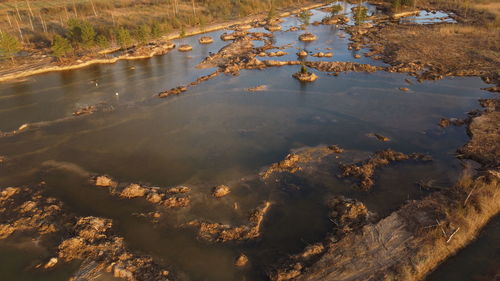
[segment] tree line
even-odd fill
[[[51,49],[54,56],[60,58],[74,54],[79,54],[89,51],[115,46],[126,48],[136,44],[143,44],[173,30],[179,30],[181,36],[187,27],[199,27],[202,31],[207,23],[237,18],[264,11],[274,12],[276,8],[304,4],[310,0],[143,0],[139,1],[131,0],[61,0],[66,5],[59,8],[46,0],[26,0],[12,2],[16,9],[8,10],[4,16],[0,8],[0,18],[4,17],[7,21],[0,21],[0,56],[7,58],[14,59],[16,53],[23,49]],[[145,15],[141,9],[149,9],[150,13]],[[43,7],[43,3],[47,3],[47,7]]]

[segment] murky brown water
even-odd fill
[[[454,151],[468,140],[464,127],[438,128],[437,123],[441,117],[464,118],[467,112],[479,107],[477,100],[491,95],[479,89],[485,85],[479,78],[448,78],[438,81],[418,83],[407,75],[383,72],[369,73],[343,73],[335,77],[317,71],[320,78],[312,84],[301,84],[290,77],[297,67],[285,67],[243,72],[237,77],[222,75],[198,86],[179,96],[163,99],[153,97],[156,93],[194,80],[213,71],[194,68],[210,52],[216,52],[226,43],[219,40],[220,31],[209,34],[216,39],[214,44],[199,46],[196,36],[178,41],[194,45],[194,52],[182,53],[175,50],[163,56],[137,61],[122,61],[112,65],[98,65],[78,70],[34,76],[24,81],[0,84],[0,131],[10,131],[28,122],[52,121],[66,117],[82,106],[105,102],[115,105],[117,110],[62,122],[49,123],[45,127],[0,140],[0,154],[10,159],[0,167],[0,186],[31,185],[45,180],[51,194],[59,198],[75,213],[113,218],[119,235],[124,236],[129,246],[138,252],[153,255],[158,262],[167,265],[179,277],[191,280],[263,280],[270,264],[323,238],[334,225],[328,220],[325,199],[340,194],[362,200],[371,210],[383,216],[398,208],[405,200],[426,195],[415,183],[421,180],[433,179],[443,185],[454,183],[461,170],[461,164],[454,156]],[[278,184],[265,184],[256,176],[264,167],[281,160],[291,149],[322,144],[337,144],[351,151],[368,154],[386,148],[407,152],[429,153],[435,160],[430,163],[400,163],[379,170],[375,188],[369,192],[356,191],[346,182],[333,177],[319,183],[297,182],[300,189],[291,191]],[[151,211],[151,206],[140,200],[121,200],[90,184],[86,172],[110,175],[122,182],[137,182],[160,186],[189,185],[193,190],[192,207],[171,212],[156,225],[134,214]],[[0,280],[66,280],[79,264],[59,265],[52,271],[40,273],[31,267],[48,256],[29,241],[5,240],[0,243]],[[213,244],[198,240],[194,230],[176,227],[195,218],[238,224],[244,223],[248,212],[264,200],[274,202],[269,215],[265,218],[262,238],[250,242]],[[280,60],[295,59],[296,46],[310,50],[333,48],[334,57],[328,60],[383,64],[365,57],[356,60],[352,57],[357,52],[347,50],[348,36],[338,37],[343,31],[333,26],[309,26],[308,30],[318,36],[320,40],[307,44],[297,42],[298,32],[275,32],[275,45],[294,44]],[[220,201],[210,197],[211,187],[227,183],[234,191]],[[242,251],[249,256],[251,265],[241,270],[233,266],[234,258]],[[391,138],[392,142],[380,142],[367,134],[379,133]],[[244,89],[267,84],[267,91],[250,93]],[[291,17],[282,24],[284,29],[298,25],[297,18]],[[320,20],[325,14],[316,10],[310,21]],[[410,92],[401,92],[398,87],[410,87]],[[240,207],[237,211],[233,208],[235,201]],[[108,275],[101,280],[112,280]]]

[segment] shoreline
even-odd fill
[[[0,83],[3,82],[45,73],[72,70],[82,68],[96,64],[112,64],[122,60],[135,60],[152,58],[157,55],[162,55],[167,52],[156,52],[154,51],[147,55],[143,55],[131,56],[127,54],[112,58],[91,58],[82,62],[71,63],[70,65],[58,65],[58,63],[50,62],[46,65],[37,68],[37,65],[26,70],[20,69],[15,69],[0,76]],[[187,29],[184,37],[188,37],[220,30],[228,28],[234,25],[247,24],[267,18],[264,13],[258,13],[260,14],[250,16],[240,19],[227,21],[225,22],[212,24],[202,29],[195,27]],[[313,3],[300,8],[292,8],[284,9],[275,17],[279,18],[286,17],[298,13],[302,10],[308,10],[318,8],[329,4],[321,3]],[[182,38],[177,30],[176,31],[162,36],[159,40],[153,41],[160,45],[168,43],[169,41]],[[111,51],[101,50],[98,55],[105,55],[118,50],[114,47]],[[132,48],[137,50],[139,48],[133,47]]]

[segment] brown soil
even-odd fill
[[[342,173],[341,176],[344,177],[352,177],[356,178],[360,180],[359,185],[360,189],[366,190],[370,189],[375,183],[373,178],[376,168],[390,164],[391,162],[408,160],[411,159],[415,159],[427,161],[431,160],[430,156],[425,155],[416,153],[409,154],[409,155],[389,149],[375,153],[371,158],[370,158],[358,164],[342,165],[340,167]]]
[[[236,227],[225,224],[217,223],[205,222],[197,220],[189,222],[184,226],[193,226],[198,228],[198,237],[208,241],[215,242],[241,241],[258,238],[261,234],[261,228],[264,217],[269,210],[271,203],[266,201],[259,206],[259,207],[252,211],[248,218],[249,222],[247,225],[238,226]]]

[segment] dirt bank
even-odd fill
[[[485,112],[481,115],[475,118],[473,118],[468,127],[468,133],[471,139],[466,145],[458,151],[463,154],[463,157],[469,158],[479,162],[488,167],[498,167],[500,160],[500,142],[499,138],[500,134],[500,99],[495,99],[481,100],[481,105],[485,108]]]

